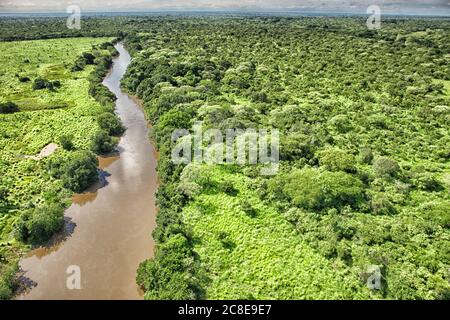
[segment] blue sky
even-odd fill
[[[352,12],[365,12],[367,7],[371,5],[378,5],[386,13],[398,13],[433,14],[450,15],[450,0],[330,0],[79,0],[75,1],[71,0],[0,0],[0,11],[65,11],[66,7],[73,4],[79,5],[82,10],[89,11],[143,11],[177,9],[178,10],[193,10],[198,9],[209,10],[290,10]]]

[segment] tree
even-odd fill
[[[115,114],[108,112],[106,112],[101,114],[98,118],[98,122],[101,129],[105,130],[109,135],[113,136],[117,136],[121,134],[125,131],[125,129],[118,118]]]
[[[23,213],[20,218],[15,227],[15,235],[19,240],[30,243],[34,245],[40,245],[50,239],[53,234],[61,229],[64,223],[64,210],[62,206],[58,204],[53,204],[47,206],[31,209]]]
[[[198,299],[200,290],[193,273],[194,267],[191,257],[191,248],[186,238],[182,234],[171,236],[166,242],[158,246],[154,260],[148,260],[140,264],[137,274],[137,283],[146,290],[146,299],[158,299],[187,300]]]
[[[97,172],[98,160],[93,153],[86,151],[80,151],[73,154],[68,160],[62,159],[55,161],[50,161],[48,165],[48,169],[51,175],[62,180],[64,187],[76,192],[82,192],[98,180],[98,170]]]
[[[112,152],[116,146],[118,141],[112,137],[108,135],[109,134],[105,131],[103,130],[99,130],[94,136],[91,143],[91,148],[95,153],[100,154],[106,154]]]

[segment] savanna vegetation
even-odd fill
[[[201,298],[298,299],[304,298],[389,299],[448,299],[450,292],[450,214],[449,180],[450,174],[449,20],[388,19],[379,31],[368,31],[362,18],[308,18],[202,19],[164,19],[137,34],[128,35],[126,42],[134,60],[122,85],[142,98],[148,117],[153,123],[152,133],[160,152],[159,172],[161,185],[158,195],[158,228],[153,234],[158,245],[155,259],[142,263],[137,281],[147,290],[146,298]],[[221,130],[253,128],[278,129],[281,133],[281,163],[279,173],[272,177],[261,176],[256,166],[198,165],[173,165],[170,154],[175,145],[170,134],[177,128],[189,128],[200,119],[205,130],[213,127]],[[380,267],[382,277],[380,290],[368,289],[367,280],[373,265]]]
[[[70,39],[0,42],[0,77],[2,85],[0,91],[0,298],[10,298],[17,285],[15,280],[18,258],[32,246],[43,244],[64,226],[64,210],[70,202],[71,193],[83,191],[98,180],[96,153],[111,152],[118,138],[113,137],[124,131],[114,112],[114,97],[101,83],[116,53],[111,38],[80,38]],[[60,146],[54,153],[37,156],[43,148],[52,143]]]
[[[82,37],[116,37],[123,39],[133,58],[122,87],[141,98],[160,154],[157,229],[152,233],[157,245],[155,257],[140,264],[136,282],[146,291],[146,299],[450,299],[450,23],[449,19],[385,18],[380,30],[367,30],[365,18],[327,17],[292,18],[274,17],[118,17],[84,19],[82,30],[66,30],[64,19],[0,19],[2,55],[9,55],[0,66],[2,84],[0,106],[2,156],[0,193],[1,269],[0,295],[7,296],[12,291],[15,262],[24,243],[39,243],[62,225],[60,200],[91,183],[94,157],[85,151],[107,152],[115,145],[112,136],[124,130],[111,114],[112,97],[100,80],[109,59],[91,59],[110,49],[99,45],[107,40]],[[171,161],[174,129],[190,129],[195,121],[202,121],[203,129],[279,129],[281,166],[276,176],[261,176],[258,166],[175,164]],[[53,156],[38,161],[15,157],[19,154],[32,155],[53,140],[62,146]],[[381,288],[374,290],[367,286],[371,265],[381,268]],[[60,50],[37,55],[32,48],[51,44]],[[9,42],[15,40],[79,37],[76,41],[68,39],[25,42]],[[63,49],[69,44],[78,50]],[[61,123],[61,113],[69,113]]]

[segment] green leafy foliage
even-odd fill
[[[32,90],[40,90],[45,89],[54,90],[61,87],[61,85],[60,81],[50,81],[39,77],[34,80],[32,88],[34,89]]]
[[[106,154],[112,152],[115,148],[118,142],[118,140],[110,136],[109,136],[108,132],[107,132],[103,130],[99,130],[94,136],[91,143],[91,150],[96,153],[99,154]]]
[[[15,233],[17,238],[22,241],[37,245],[43,244],[45,242],[56,232],[60,230],[64,224],[64,208],[58,204],[57,204],[26,210],[20,217],[15,227]]]
[[[300,19],[283,17],[179,18],[124,17],[120,19],[104,18],[86,19],[82,30],[61,29],[59,19],[40,19],[38,28],[31,28],[35,20],[16,23],[0,19],[1,38],[8,41],[20,39],[117,35],[124,39],[133,59],[123,82],[124,88],[142,99],[145,112],[153,125],[151,132],[160,152],[158,169],[161,185],[157,197],[160,210],[154,236],[157,246],[155,258],[140,265],[137,282],[146,290],[146,298],[189,299],[193,298],[366,299],[448,299],[449,287],[449,142],[450,71],[445,53],[449,51],[449,19],[428,19],[385,17],[381,31],[368,31],[363,18],[304,17]],[[25,187],[10,178],[17,172],[14,154],[34,154],[60,134],[63,127],[75,135],[74,144],[77,149],[88,149],[91,139],[98,131],[97,115],[110,111],[114,97],[101,83],[114,52],[108,44],[98,45],[98,52],[109,51],[104,55],[94,53],[96,66],[78,60],[84,69],[73,73],[69,70],[87,49],[86,38],[46,40],[64,61],[58,61],[48,52],[40,62],[32,52],[42,52],[39,41],[16,42],[13,46],[0,42],[6,58],[1,65],[1,102],[14,101],[22,112],[0,116],[2,121],[2,160],[0,172],[5,175],[2,207],[23,203],[33,189],[44,185],[49,190],[61,190],[56,179],[55,185],[30,183]],[[229,129],[264,128],[281,130],[280,173],[275,177],[258,177],[250,166],[198,166],[194,169],[171,163],[173,129],[189,129],[196,120],[202,120],[205,128]],[[62,85],[57,91],[32,91],[30,83],[18,80],[24,77],[60,80]],[[369,265],[378,265],[382,271],[382,290],[370,291],[366,284]],[[43,170],[29,160],[21,159],[21,178]],[[41,120],[23,110],[47,109],[53,116]],[[79,92],[87,92],[109,110],[93,104]],[[7,214],[0,226],[9,231],[13,215]],[[29,135],[22,132],[17,123],[30,126]],[[257,212],[256,216],[247,215],[251,208]],[[10,61],[22,66],[18,71]],[[67,118],[66,110],[76,113]],[[233,187],[222,184],[231,180]],[[72,87],[75,74],[77,87]]]
[[[59,137],[59,142],[63,149],[70,151],[74,149],[73,139],[74,139],[73,135],[63,135]]]
[[[316,17],[298,19],[257,17],[251,19],[217,18],[179,19],[153,19],[150,28],[146,19],[139,20],[139,33],[129,33],[125,43],[134,57],[123,82],[123,87],[141,97],[147,116],[153,123],[152,134],[160,152],[158,170],[162,185],[158,197],[160,214],[154,236],[159,248],[175,234],[182,234],[192,241],[200,269],[186,273],[199,279],[203,271],[211,282],[201,282],[207,298],[331,298],[443,299],[448,295],[448,260],[449,234],[446,228],[448,207],[448,137],[449,71],[443,53],[449,50],[446,19],[387,19],[381,31],[367,32],[364,19]],[[196,120],[202,120],[204,129],[277,128],[280,132],[280,171],[277,176],[262,178],[254,174],[255,168],[229,166],[219,172],[217,167],[197,166],[195,173],[171,162],[171,150],[175,147],[170,135],[174,129],[189,129]],[[367,267],[376,264],[382,271],[382,290],[367,290]],[[326,275],[330,267],[343,277],[338,282],[347,286],[345,291]],[[158,255],[147,271],[141,269],[141,276],[152,273],[159,260]],[[325,272],[303,279],[304,269],[311,276],[318,265]],[[147,298],[156,297],[158,292],[148,286]],[[252,177],[253,181],[245,186],[243,174]],[[292,248],[301,248],[304,258],[298,257]],[[296,264],[289,264],[289,257],[295,257]],[[308,290],[321,282],[320,289]],[[278,270],[277,261],[285,262]],[[264,229],[266,219],[270,232]]]
[[[15,103],[11,102],[8,102],[4,103],[0,103],[0,114],[5,114],[12,113],[20,111],[19,110],[18,106]]]
[[[54,177],[61,179],[64,187],[78,193],[82,192],[98,180],[98,173],[97,171],[98,161],[95,155],[88,151],[80,151],[73,154],[67,159],[56,160],[48,162],[48,169]]]
[[[109,135],[116,136],[122,134],[125,130],[125,129],[116,115],[113,114],[108,112],[105,112],[98,117],[98,120],[100,128],[106,131]]]
[[[105,95],[97,94],[98,102],[89,96],[89,87],[100,84],[109,67],[105,61],[111,61],[108,57],[115,52],[108,38],[79,38],[73,39],[44,40],[9,42],[0,42],[0,49],[3,58],[0,67],[0,78],[3,85],[0,89],[0,102],[2,111],[0,117],[0,298],[11,298],[17,287],[16,272],[14,268],[20,258],[29,248],[23,242],[39,246],[62,228],[64,208],[69,204],[73,191],[80,192],[97,180],[97,160],[94,155],[80,150],[89,150],[95,133],[100,129],[97,118],[102,114],[111,110],[113,100],[109,92]],[[78,55],[90,51],[96,58],[95,65],[87,65],[82,72],[72,73],[69,67],[75,60]],[[63,146],[53,154],[41,157],[36,156],[52,142]],[[39,87],[54,90],[34,90],[30,79],[42,79],[36,82]],[[96,46],[105,42],[101,49]],[[5,106],[7,112],[3,112]]]

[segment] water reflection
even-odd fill
[[[99,183],[82,194],[74,196],[72,205],[64,214],[69,219],[66,236],[46,247],[37,249],[19,263],[24,272],[24,276],[37,284],[26,293],[17,298],[22,299],[142,299],[142,293],[137,287],[135,281],[137,268],[140,262],[152,256],[154,244],[151,235],[156,223],[155,195],[157,187],[157,178],[156,169],[157,159],[155,149],[149,140],[148,124],[140,107],[129,97],[120,91],[120,81],[130,61],[130,57],[121,44],[116,46],[120,54],[119,58],[115,59],[112,71],[103,83],[117,96],[116,110],[127,130],[119,143],[118,153],[99,158],[99,164],[101,179]],[[80,266],[82,290],[69,290],[66,285],[67,277],[67,268],[72,265]]]

